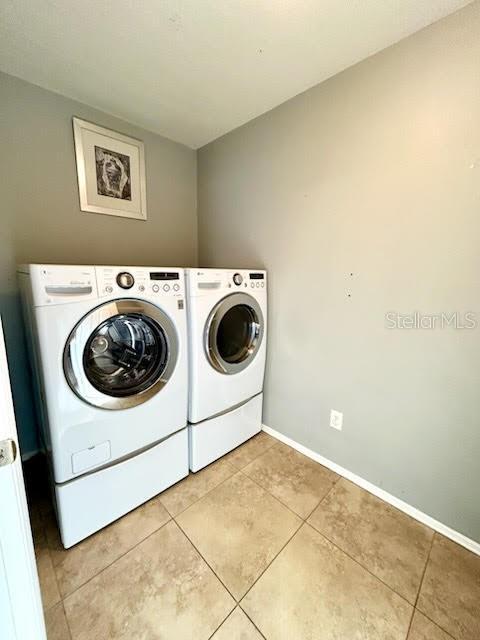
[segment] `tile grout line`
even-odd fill
[[[245,465],[240,470],[244,475],[254,482],[280,503],[305,522],[327,497],[337,484],[342,478],[342,476],[324,466],[316,461],[312,460],[289,445],[280,441],[278,441],[264,452]],[[247,474],[244,470],[247,467],[256,460],[261,457],[277,445],[283,445],[292,451],[298,453],[328,472],[328,473],[336,476],[327,492],[312,509],[305,518],[297,513],[275,495],[267,488],[262,485],[256,480]]]
[[[162,506],[166,511],[169,517],[169,519],[159,527],[153,531],[144,538],[131,547],[124,553],[119,556],[114,560],[92,576],[86,581],[67,594],[63,595],[59,587],[57,577],[56,566],[53,562],[50,546],[48,538],[46,531],[46,523],[44,520],[43,515],[41,516],[42,522],[42,530],[45,537],[45,542],[47,549],[49,557],[51,563],[55,581],[60,598],[60,600],[51,605],[47,608],[42,608],[45,612],[49,610],[60,603],[62,603],[80,589],[102,573],[126,555],[161,529],[169,522],[173,520],[180,528],[185,535],[186,535],[178,524],[176,520],[176,516],[172,516],[166,507],[161,501],[160,497],[161,493],[154,497],[150,499],[154,501],[157,497]],[[237,469],[234,465],[226,461],[234,471],[230,476],[214,487],[191,505],[178,514],[179,515],[185,511],[191,506],[200,500],[206,495],[231,478],[236,474],[241,473],[241,469]],[[277,445],[276,441],[269,448]],[[205,561],[206,561],[200,553],[198,549],[196,550]],[[188,537],[186,536],[195,548],[196,548]],[[58,528],[57,522],[55,525]],[[132,511],[135,511],[138,507],[137,508]],[[222,584],[224,582],[220,581]],[[233,599],[237,602],[235,598]]]
[[[245,464],[241,467],[238,469],[243,472],[244,468],[245,469],[256,461],[257,461],[268,453],[268,452],[277,447],[281,444],[278,440],[277,442],[274,442],[274,444],[269,446],[265,449],[259,454],[250,460]]]
[[[341,474],[336,474],[337,477],[328,491],[320,500],[308,515],[304,518],[294,511],[266,488],[242,471],[243,474],[267,492],[281,504],[290,510],[293,514],[302,519],[303,522],[311,527],[318,533],[324,537],[329,542],[372,576],[381,582],[385,586],[408,603],[415,610],[426,569],[430,556],[431,551],[433,546],[433,542],[436,532],[432,530],[433,534],[422,575],[414,603],[409,602],[406,598],[385,582],[342,548],[322,532],[317,529],[313,524],[308,521],[313,513],[327,498],[342,478]],[[285,443],[284,444],[295,451],[296,450]],[[325,467],[317,462],[318,466]],[[389,505],[382,500],[382,503]]]
[[[435,536],[440,534],[434,530],[432,530],[433,535],[429,545],[429,549],[422,573],[414,604],[411,603],[403,596],[373,573],[366,567],[340,547],[323,533],[318,530],[315,526],[308,521],[308,519],[312,514],[323,502],[342,478],[342,476],[337,474],[338,478],[332,486],[328,493],[322,498],[317,506],[310,514],[305,521],[308,524],[342,552],[355,562],[392,591],[402,598],[413,607],[410,621],[406,637],[407,640],[412,626],[415,611],[418,611],[448,635],[452,640],[456,640],[436,622],[432,620],[417,607],[418,600],[420,595],[421,589],[433,546]],[[386,503],[387,506],[391,506]]]
[[[265,491],[293,513],[305,522],[308,521],[307,520],[323,501],[341,478],[341,476],[330,470],[319,463],[313,461],[315,464],[327,470],[328,472],[337,476],[335,480],[327,492],[312,509],[305,518],[294,511],[291,507],[286,504],[275,495],[272,492],[246,473],[244,469],[260,457],[277,445],[274,445],[266,451],[246,465],[240,470],[245,476],[254,482]],[[280,443],[295,452],[296,450],[284,443]]]
[[[236,603],[235,607],[230,611],[210,637],[214,635],[238,606],[257,630],[261,633],[240,603],[248,594],[258,581],[305,524],[309,526],[317,533],[325,538],[332,545],[394,593],[412,606],[409,601],[359,562],[307,521],[315,510],[319,507],[333,490],[341,478],[339,474],[328,491],[305,518],[295,512],[267,489],[243,471],[248,465],[275,447],[275,443],[256,456],[245,465],[239,468],[225,460],[232,470],[229,476],[213,487],[187,507],[174,516],[168,510],[161,500],[159,493],[159,501],[165,509],[169,516],[169,520],[141,540],[85,582],[64,597],[60,594],[55,567],[52,562],[50,547],[47,539],[47,547],[49,556],[53,569],[58,591],[61,597],[60,601],[49,607],[46,611],[61,603],[69,631],[71,633],[64,605],[64,601],[92,580],[114,564],[161,529],[172,520],[179,528]],[[245,593],[239,600],[233,595],[183,529],[177,521],[176,518],[228,480],[239,474],[252,481],[280,504],[302,521],[297,528]],[[424,614],[416,607],[433,546],[435,536],[434,532],[420,582],[407,633],[407,638],[410,631],[415,611],[416,610]],[[43,528],[45,534],[45,524]]]
[[[168,524],[174,520],[170,517],[169,519],[160,526],[130,548],[110,563],[104,567],[94,575],[92,576],[86,581],[73,590],[73,591],[62,597],[61,601],[63,602],[68,599],[78,591],[88,584],[97,577],[99,576],[118,561],[123,558],[136,548],[155,534]]]
[[[274,562],[277,558],[282,552],[285,548],[293,539],[297,534],[302,527],[306,524],[302,519],[299,525],[288,539],[275,555],[265,568],[255,580],[242,597],[238,603],[242,610],[241,603],[244,599]]]
[[[70,625],[65,608],[63,599],[61,602],[62,609],[64,614],[65,620],[67,627],[68,633],[69,631],[69,636],[70,640],[72,640],[73,636]]]
[[[67,599],[145,541],[169,523],[173,521],[184,535],[233,599],[236,604],[215,630],[209,638],[213,636],[238,606],[250,621],[258,632],[264,637],[253,621],[244,610],[240,602],[244,599],[289,543],[293,540],[304,524],[309,526],[342,553],[412,607],[412,613],[406,637],[407,639],[410,632],[415,612],[418,611],[445,633],[454,640],[452,636],[420,610],[417,606],[421,590],[433,547],[436,532],[434,531],[420,581],[414,605],[400,594],[325,535],[308,522],[311,515],[328,497],[342,477],[338,474],[331,487],[306,517],[302,517],[245,472],[246,467],[276,446],[276,442],[262,451],[246,464],[239,468],[230,462],[225,461],[233,471],[228,476],[174,516],[163,503],[160,498],[161,493],[156,496],[169,515],[169,519],[143,539],[138,542],[70,593],[63,597],[58,586],[56,568],[53,564],[50,548],[46,534],[46,526],[44,522],[41,529],[45,535],[48,553],[54,573],[55,580],[60,597],[60,601],[48,607],[45,611],[49,610],[61,603],[70,635],[72,637],[64,602]],[[239,473],[250,480],[302,521],[297,528],[239,600],[233,595],[183,529],[176,519],[178,517],[213,491]]]
[[[158,496],[160,501],[171,517],[173,519],[181,515],[191,507],[196,504],[206,496],[230,479],[235,475],[241,472],[234,467],[234,466],[229,463],[227,463],[231,468],[233,470],[231,474],[196,499],[190,504],[184,508],[174,515],[171,513],[163,503],[160,498],[161,494]]]
[[[327,492],[313,508],[305,518],[304,518],[281,500],[268,489],[261,484],[256,480],[250,476],[244,471],[249,465],[275,447],[279,444],[289,448],[293,451],[297,450],[285,443],[279,441],[275,443],[265,451],[242,467],[239,472],[257,485],[290,511],[292,513],[305,522],[320,505],[341,478],[339,474],[332,471],[318,462],[312,461],[316,464],[331,473],[337,476],[331,487],[329,488]]]
[[[272,449],[279,445],[279,442],[275,442],[264,450],[247,463],[241,467],[237,467],[226,459],[225,462],[234,470],[230,475],[201,496],[187,507],[175,515],[173,515],[163,503],[161,499],[161,493],[151,499],[158,498],[160,502],[165,509],[171,519],[166,522],[157,529],[141,540],[109,564],[104,567],[98,572],[84,583],[69,593],[64,596],[62,596],[58,587],[58,582],[55,570],[56,566],[51,558],[51,552],[46,533],[46,526],[43,522],[43,532],[45,536],[48,553],[51,560],[55,580],[60,597],[60,600],[49,607],[48,610],[55,606],[70,596],[106,569],[111,566],[140,544],[146,540],[152,535],[165,526],[169,521],[174,520],[184,534],[204,560],[208,563],[206,560],[190,539],[176,520],[176,518],[213,491],[235,475],[240,473],[253,482],[272,497],[283,506],[289,510],[292,514],[301,519],[303,523],[306,523],[308,519],[315,510],[329,494],[337,483],[342,477],[337,473],[337,478],[328,491],[320,500],[319,502],[305,518],[301,516],[284,503],[276,496],[254,479],[249,476],[244,470],[250,464],[265,454]],[[284,445],[291,449],[295,451],[296,450],[288,445]],[[237,448],[239,448],[245,445],[247,443],[244,443]],[[228,455],[229,452],[223,456],[219,460]],[[300,525],[293,535],[298,531],[301,526]],[[179,484],[185,479],[181,479],[178,484]],[[316,462],[319,466],[323,466]],[[343,550],[338,547],[342,552]]]
[[[72,595],[77,591],[119,560],[159,530],[169,522],[173,520],[220,582],[238,605],[240,607],[240,602],[249,592],[282,551],[298,532],[303,524],[307,524],[315,530],[318,534],[323,536],[329,542],[342,553],[343,553],[373,577],[380,581],[386,587],[404,600],[411,606],[415,607],[405,598],[384,582],[336,544],[310,524],[307,520],[334,488],[337,483],[342,477],[337,473],[337,478],[327,493],[314,508],[305,519],[301,517],[264,487],[245,473],[243,469],[271,449],[275,447],[277,443],[275,443],[263,451],[241,468],[237,468],[232,464],[227,462],[235,471],[229,476],[175,516],[172,516],[166,507],[162,504],[170,516],[170,520],[165,523],[112,562],[97,573],[76,589],[64,597],[61,596],[61,602]],[[269,495],[280,504],[289,510],[294,515],[302,521],[296,530],[272,559],[243,596],[238,601],[215,571],[178,522],[176,518],[217,488],[238,474],[242,474],[246,478],[250,480]],[[158,494],[158,497],[162,494]]]
[[[258,632],[263,640],[265,637],[258,628],[245,611],[243,610],[237,601],[234,609],[232,609],[222,621],[220,624],[208,638],[208,640],[212,640],[213,636],[217,633],[230,616],[234,613],[237,608],[244,613],[244,614]]]
[[[171,513],[161,500],[161,494],[158,494],[159,500],[172,518],[176,518],[202,499],[207,495],[238,473],[243,473],[243,469],[259,457],[278,444],[278,442],[274,442],[272,445],[255,457],[252,460],[242,467],[237,467],[226,459],[227,455],[233,452],[228,452],[210,464],[212,465],[221,460],[233,469],[233,471],[229,476],[207,491],[186,507],[174,515]],[[179,484],[190,476],[188,476],[175,484]],[[245,445],[247,443],[243,443],[236,448],[237,449]],[[199,473],[209,466],[209,465],[206,466]],[[169,488],[164,491],[167,491]]]
[[[419,599],[422,586],[425,575],[430,558],[431,553],[433,546],[435,535],[435,531],[433,530],[432,538],[430,542],[429,549],[425,563],[422,572],[421,578],[419,584],[418,590],[416,596],[410,621],[409,626],[407,631],[406,640],[408,640],[409,635],[412,627],[413,621],[415,615],[415,611],[419,611],[417,608],[417,604]]]
[[[211,640],[213,637],[226,621],[233,613],[237,607],[237,603],[236,603],[234,608],[226,615],[212,633],[212,634],[208,636],[208,640]]]
[[[435,531],[431,541],[431,542],[427,560],[424,568],[414,607],[414,610],[418,611],[434,624],[440,629],[446,633],[453,640],[455,640],[453,636],[448,632],[434,620],[433,620],[420,609],[417,606],[424,580],[427,569],[429,563],[435,540],[435,537],[442,535]]]
[[[432,550],[435,538],[436,532],[434,531],[431,539],[426,561],[423,569],[421,578],[417,594],[414,605],[415,608],[417,608],[418,601],[420,596],[421,589],[423,585],[424,578],[426,573],[427,567],[429,563]]]
[[[199,549],[194,543],[179,523],[174,519],[175,523],[202,559],[207,565],[228,593],[233,599],[235,603],[235,607],[237,606],[238,602],[237,598],[232,594],[230,590],[224,582],[219,576],[213,568],[209,562],[204,556]],[[233,611],[232,609],[229,614]]]
[[[226,617],[221,623],[222,625],[239,603],[203,556],[184,531],[174,517],[170,517],[166,522],[157,529],[151,533],[109,564],[104,567],[97,573],[64,597],[61,597],[61,600],[50,607],[49,610],[60,603],[64,611],[65,617],[70,635],[71,638],[73,638],[71,631],[67,613],[64,606],[65,601],[113,565],[122,558],[124,557],[168,524],[172,522],[176,525],[194,548],[202,559],[214,574],[225,589],[235,602],[235,606],[231,609]],[[217,627],[214,632],[215,634],[219,627]]]
[[[395,509],[401,512],[470,552],[480,557],[480,541],[475,540],[443,523],[412,505],[389,493],[385,490],[337,463],[329,459],[279,431],[263,424],[262,429],[268,434],[318,463],[337,473],[350,482],[358,486],[367,492],[378,498]]]
[[[300,521],[299,525],[281,548],[255,580],[245,593],[241,596],[239,600],[233,595],[227,586],[217,574],[210,564],[193,542],[178,522],[174,519],[176,523],[187,538],[221,583],[232,597],[238,606],[240,606],[240,601],[246,596],[263,574],[270,566],[285,547],[293,538],[305,522],[296,514],[290,510],[291,513],[301,520]],[[256,483],[254,483],[278,502],[280,502],[262,487]],[[238,473],[243,475],[246,478],[251,479],[239,469]]]
[[[243,471],[243,469],[267,451],[264,451],[241,468],[237,467],[230,462],[224,458],[231,452],[229,452],[215,461],[211,463],[212,465],[216,462],[222,460],[232,468],[232,473],[227,477],[207,491],[198,498],[196,499],[190,504],[174,515],[171,513],[161,500],[161,494],[158,495],[160,501],[171,517],[171,518],[175,519],[212,492],[213,491],[230,479],[235,475],[242,473],[244,476],[249,477]],[[274,443],[272,446],[267,449],[268,450],[276,445],[278,443]],[[176,483],[179,484],[187,478],[185,478]],[[244,446],[240,445],[239,447]],[[269,492],[265,489],[269,493]]]
[[[286,508],[296,517],[300,519],[300,523],[293,533],[252,584],[239,600],[233,595],[227,586],[217,574],[208,561],[196,546],[182,527],[180,523],[177,522],[176,517],[173,518],[181,530],[199,554],[235,601],[236,605],[240,606],[240,602],[247,594],[261,576],[268,568],[283,549],[296,534],[304,523],[303,519],[294,512],[286,505],[285,505],[267,490],[246,474],[243,470],[246,466],[277,445],[277,442],[272,445],[263,451],[241,468],[237,469],[236,472],[227,478],[180,513],[186,512],[192,505],[197,503],[207,495],[233,477],[240,474],[245,478],[251,481],[281,505]],[[232,467],[235,465],[229,463]]]
[[[399,597],[411,607],[415,610],[415,605],[408,601],[404,596],[399,593],[392,587],[386,583],[378,576],[373,573],[356,559],[344,550],[337,544],[329,538],[322,532],[319,531],[314,525],[309,522],[305,522],[305,524],[312,528],[315,532],[321,536],[326,540],[339,551],[351,560],[357,565],[364,570],[371,576],[381,583],[393,593]]]
[[[419,609],[415,607],[415,611],[419,612],[422,615],[439,629],[452,640],[462,640],[461,638],[455,637],[453,636],[437,623]]]
[[[240,602],[238,605],[239,608],[244,614],[252,624],[256,630],[257,630],[261,637],[261,638],[265,640],[267,638],[266,637],[248,614],[241,606]]]
[[[294,515],[301,520],[304,521],[304,519],[297,513],[293,511],[291,507],[282,502],[278,497],[273,494],[267,489],[260,484],[259,482],[252,478],[242,471],[240,472],[244,477],[251,481],[276,501],[280,504],[287,509]]]
[[[327,498],[334,489],[342,477],[338,475],[340,474],[335,474],[337,475],[337,477],[327,492],[320,500],[318,503],[307,516],[304,521],[308,523],[308,520],[316,510]]]
[[[278,555],[296,534],[299,530],[304,522],[302,518],[279,500],[272,494],[258,483],[247,475],[243,470],[247,466],[252,462],[260,457],[277,445],[275,441],[271,446],[267,448],[256,456],[241,468],[236,467],[230,462],[226,461],[231,467],[235,469],[234,473],[207,492],[182,511],[172,518],[206,564],[231,596],[235,602],[235,606],[223,620],[210,637],[214,635],[232,613],[237,606],[242,610],[263,638],[263,635],[240,605],[240,601],[244,598],[257,581],[269,567]],[[272,559],[250,587],[240,598],[239,600],[233,595],[228,587],[212,567],[209,562],[190,538],[179,522],[175,519],[224,483],[236,475],[241,475],[245,478],[251,481],[276,501],[287,509],[301,521],[297,528],[274,557]]]
[[[270,438],[275,441],[265,448],[259,453],[252,458],[245,464],[241,467],[235,467],[240,471],[266,453],[273,448],[282,443],[268,434]],[[261,433],[266,433],[260,430],[260,432],[248,440],[231,451],[230,451],[225,454],[219,459],[225,458],[232,453],[238,449],[244,446],[256,437]],[[234,467],[235,465],[227,460],[229,459],[225,460]]]
[[[410,618],[409,623],[405,637],[405,640],[408,640],[412,626],[413,621],[415,614],[416,609],[413,606]]]

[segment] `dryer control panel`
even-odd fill
[[[103,266],[96,268],[97,281],[99,296],[127,295],[133,297],[147,295],[170,296],[183,295],[184,291],[183,273],[182,269],[147,267],[115,267]]]
[[[190,295],[200,295],[221,291],[228,293],[235,291],[252,292],[252,290],[261,290],[266,288],[267,284],[267,272],[263,270],[229,269],[188,269],[187,274],[190,292]]]

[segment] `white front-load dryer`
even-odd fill
[[[197,471],[234,448],[261,430],[262,396],[266,354],[267,320],[267,273],[262,270],[230,269],[186,269],[190,374],[189,397],[189,411],[190,469]]]
[[[59,524],[63,543],[68,547],[108,524],[188,474],[187,396],[188,374],[184,274],[182,268],[47,265],[28,265],[18,269],[34,367],[38,384],[44,441],[50,456]]]

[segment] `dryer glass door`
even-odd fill
[[[221,373],[230,374],[238,373],[247,367],[256,355],[263,339],[264,327],[263,315],[260,306],[252,296],[242,293],[236,293],[228,296],[220,301],[212,311],[207,322],[205,337],[205,346],[208,358],[213,367]]]
[[[66,377],[72,390],[82,399],[92,405],[107,409],[122,409],[141,404],[161,390],[174,372],[178,351],[178,341],[176,331],[170,318],[156,306],[139,300],[123,299],[104,304],[88,313],[72,331],[64,351],[64,368]]]

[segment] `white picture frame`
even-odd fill
[[[80,204],[80,210],[87,212],[145,220],[147,220],[145,164],[144,143],[139,140],[74,117],[73,126]]]

